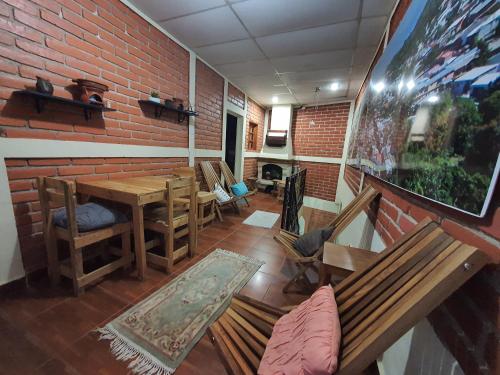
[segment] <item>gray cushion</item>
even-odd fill
[[[333,233],[334,227],[328,227],[326,228],[318,229],[310,231],[299,237],[293,244],[295,249],[305,256],[311,256],[315,253],[322,247],[324,243]]]
[[[123,223],[128,221],[126,215],[119,211],[96,203],[85,203],[87,204],[80,205],[76,207],[75,213],[78,230],[80,232],[86,232],[111,226],[118,223]],[[55,225],[64,228],[68,228],[68,222],[66,208],[61,208],[54,212],[53,221]]]

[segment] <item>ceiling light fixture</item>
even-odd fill
[[[339,83],[337,82],[333,82],[330,86],[330,90],[335,91],[339,89]]]
[[[409,80],[406,85],[408,90],[412,90],[415,86],[415,82],[413,80]]]
[[[276,104],[277,102],[278,104],[278,97],[277,96],[273,96],[272,99],[272,103]]]

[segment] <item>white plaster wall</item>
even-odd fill
[[[378,367],[381,375],[463,375],[464,373],[458,363],[448,350],[444,347],[436,335],[427,319],[424,319],[402,337],[384,353],[378,361]]]

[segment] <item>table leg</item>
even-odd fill
[[[146,267],[146,253],[145,246],[144,227],[143,206],[132,206],[133,214],[134,241],[135,247],[136,263],[138,274],[138,278],[143,281]]]

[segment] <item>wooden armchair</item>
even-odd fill
[[[237,182],[231,170],[225,161],[221,160],[223,161],[219,161],[220,168],[223,176],[224,176],[225,183],[227,187],[227,190],[231,192],[231,186],[236,184]],[[249,205],[249,201],[248,203],[247,197],[253,195],[257,192],[257,188],[253,188],[253,190],[242,196],[238,197],[240,199],[244,199],[247,205],[248,207]]]
[[[130,266],[132,258],[130,241],[131,227],[131,222],[115,224],[106,228],[83,232],[79,231],[76,218],[76,186],[74,182],[52,178],[37,177],[38,190],[41,207],[44,236],[48,258],[48,268],[49,276],[53,285],[58,283],[61,275],[72,279],[75,297],[84,292],[84,286],[121,267],[126,268]],[[119,235],[121,236],[121,253],[118,259],[107,264],[89,273],[84,273],[82,251],[84,247]],[[67,228],[56,226],[53,221],[54,207],[65,207],[67,217]],[[70,258],[60,262],[57,245],[58,240],[68,241]]]
[[[303,281],[306,291],[310,291],[314,288],[306,275],[307,269],[313,269],[317,271],[317,264],[321,259],[323,252],[323,246],[311,256],[306,257],[296,250],[293,245],[294,242],[299,236],[293,233],[281,229],[279,233],[274,238],[284,245],[287,252],[287,257],[293,261],[299,269],[294,277],[284,286],[283,293],[287,293],[294,284]],[[334,218],[326,227],[335,227],[329,241],[334,241],[336,237],[343,230],[354,220],[361,211],[367,207],[380,194],[377,190],[370,186],[368,186],[344,208],[341,213]]]
[[[221,186],[224,189],[223,185],[220,179],[216,173],[210,161],[201,161],[200,166],[202,170],[203,175],[210,191],[213,192],[217,184]],[[240,197],[236,197],[230,192],[226,191],[231,198],[229,201],[223,202],[216,202],[216,212],[218,217],[221,222],[223,222],[223,218],[222,216],[221,209],[229,207],[232,207],[235,211],[239,213],[239,209],[237,203],[237,201],[241,199]]]
[[[487,256],[479,250],[456,240],[441,229],[437,223],[425,219],[391,246],[382,252],[364,269],[350,275],[334,288],[342,332],[338,369],[336,373],[340,375],[359,374],[408,330],[427,315],[485,265],[488,261]],[[229,374],[252,374],[256,372],[275,323],[285,311],[239,296],[235,296],[226,312],[209,328],[209,333]]]
[[[188,177],[180,177],[168,181],[166,186],[167,192],[166,206],[154,207],[150,208],[146,207],[144,215],[144,228],[153,231],[157,232],[163,235],[163,255],[158,255],[149,251],[145,256],[148,262],[164,267],[167,273],[171,271],[174,262],[187,255],[191,257],[195,253],[196,245],[197,226],[196,219],[196,184],[194,176]],[[154,239],[146,242],[146,250],[150,250],[161,242]],[[188,236],[188,242],[175,249],[176,241]],[[189,204],[176,204],[176,201],[180,202],[189,198]]]

